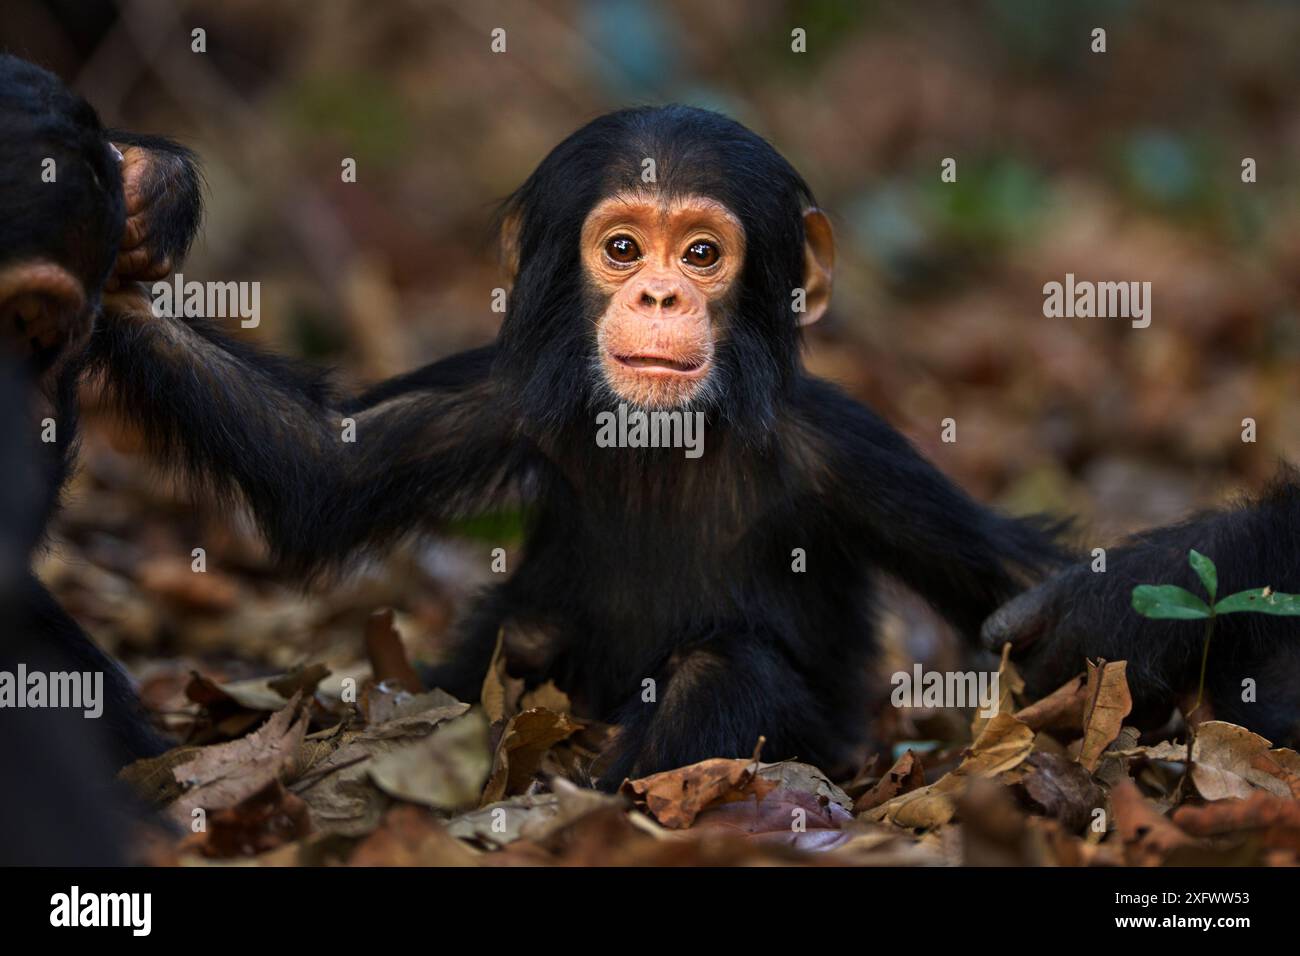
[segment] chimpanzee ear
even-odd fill
[[[36,368],[43,371],[81,347],[90,334],[93,317],[87,309],[85,291],[80,280],[58,264],[44,260],[28,260],[0,269],[0,346],[35,364]]]
[[[799,326],[807,326],[817,321],[825,314],[830,302],[835,255],[833,232],[828,217],[819,209],[812,207],[803,212],[805,240],[804,251],[804,271],[805,311],[796,314]]]
[[[502,220],[500,230],[500,256],[506,275],[508,289],[513,287],[519,270],[520,248],[520,240],[522,225],[522,216],[519,210],[515,209],[507,213]]]

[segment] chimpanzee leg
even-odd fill
[[[169,744],[150,724],[126,674],[116,662],[97,647],[89,637],[34,577],[28,577],[14,624],[15,633],[27,635],[31,643],[46,644],[63,667],[82,672],[103,673],[102,723],[104,732],[103,739],[112,746],[108,757],[115,767],[143,757],[155,756],[168,748]]]
[[[612,755],[598,782],[606,790],[616,789],[625,777],[639,777],[714,757],[748,757],[761,736],[767,739],[762,754],[765,760],[794,758],[825,767],[844,759],[839,743],[844,739],[787,655],[774,643],[752,634],[696,643],[676,652],[654,677],[655,685],[639,688],[615,718],[621,729]]]

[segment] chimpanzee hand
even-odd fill
[[[1100,595],[1089,595],[1091,573],[1086,566],[1075,566],[1061,572],[1003,604],[985,621],[981,630],[982,640],[991,651],[999,652],[1006,643],[1012,644],[1012,655],[1026,683],[1026,691],[1032,699],[1044,696],[1083,670],[1086,656],[1100,652],[1091,646],[1078,616],[1067,613],[1074,602],[1087,602],[1090,598],[1097,599]]]
[[[166,277],[183,259],[197,230],[201,216],[201,179],[194,156],[186,149],[161,138],[115,133],[111,137],[122,156],[121,170],[127,218],[113,274],[106,287],[112,290],[127,282],[148,282]]]
[[[1085,670],[1087,660],[1127,661],[1126,675],[1134,707],[1131,720],[1139,726],[1161,725],[1181,698],[1195,688],[1203,631],[1200,621],[1149,621],[1132,608],[1132,589],[1140,583],[1174,583],[1193,589],[1184,550],[1148,540],[1113,549],[1105,572],[1083,564],[1067,569],[1004,604],[987,619],[982,628],[982,638],[989,649],[998,650],[1008,642],[1030,699],[1042,698]],[[1195,533],[1196,525],[1177,527],[1178,534]],[[1176,529],[1161,529],[1156,537]]]

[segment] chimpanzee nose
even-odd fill
[[[681,304],[682,298],[679,290],[674,283],[662,280],[650,279],[644,282],[636,293],[636,301],[642,309],[653,311],[671,312],[677,310]]]

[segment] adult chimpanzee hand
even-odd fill
[[[113,273],[106,287],[113,290],[128,282],[146,282],[165,278],[183,258],[200,224],[202,184],[196,157],[188,150],[162,138],[113,131],[111,136],[122,157],[121,170],[126,218]]]
[[[1074,566],[1053,576],[1002,605],[984,622],[981,632],[983,643],[996,653],[1009,642],[1018,668],[1026,681],[1026,691],[1033,697],[1043,696],[1083,670],[1085,653],[1077,619],[1067,612],[1074,601],[1087,602],[1089,569],[1084,566]]]

